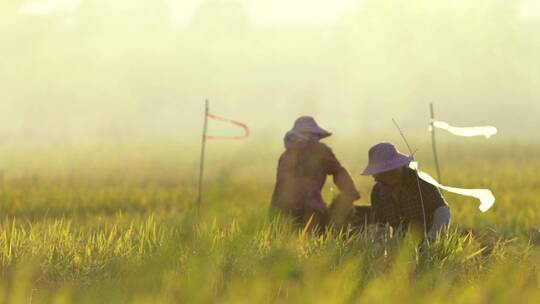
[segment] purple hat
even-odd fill
[[[313,117],[309,116],[303,116],[298,118],[295,122],[293,127],[292,132],[308,134],[315,134],[321,138],[325,138],[330,136],[333,134],[319,126]]]
[[[387,142],[382,142],[372,147],[369,151],[369,162],[362,175],[366,176],[368,175],[372,175],[389,171],[408,165],[413,159],[413,156],[409,156],[402,153],[398,151],[396,147],[392,144]]]

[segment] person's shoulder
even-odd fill
[[[371,206],[374,207],[378,206],[381,199],[380,192],[380,185],[379,183],[375,183],[372,188],[370,196],[371,200]]]
[[[435,190],[439,189],[437,187],[419,177],[417,171],[411,168],[406,167],[408,168],[405,168],[405,173],[407,177],[407,181],[410,185],[414,185],[414,187],[417,187],[417,183],[419,180],[421,187],[424,189]]]
[[[418,176],[418,180],[420,181],[420,184],[423,189],[427,189],[431,191],[432,192],[439,192],[439,188],[436,186],[419,177]],[[416,172],[415,173],[416,175]]]
[[[315,143],[314,144],[314,148],[323,153],[329,154],[333,154],[333,150],[326,144],[321,142],[317,142]]]
[[[380,193],[380,187],[381,187],[379,183],[375,183],[372,188],[371,192],[371,196],[374,197],[378,197]]]
[[[293,158],[293,155],[295,152],[289,149],[287,149],[281,153],[279,157],[279,163],[281,163],[285,162],[290,159]]]
[[[440,190],[437,186],[430,183],[421,178],[419,178],[419,182],[423,196],[424,194],[428,200],[434,202],[436,206],[437,205],[447,205],[443,195]],[[417,172],[415,171],[413,170],[413,172]]]
[[[414,180],[416,183],[417,171],[409,167],[404,167],[404,173],[407,179],[410,180]]]

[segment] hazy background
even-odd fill
[[[389,118],[396,117],[411,136],[427,134],[428,104],[434,101],[438,118],[457,125],[496,125],[502,138],[538,141],[538,118],[540,111],[540,1],[476,0],[435,1],[431,0],[349,0],[333,1],[311,0],[40,0],[26,1],[9,0],[0,2],[0,143],[35,142],[121,141],[145,139],[199,140],[204,99],[209,97],[213,112],[246,122],[251,126],[254,137],[278,141],[297,115],[314,114],[323,125],[344,137],[361,139],[396,133]],[[211,133],[234,134],[236,130],[229,126],[212,122]]]

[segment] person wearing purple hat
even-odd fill
[[[372,190],[371,197],[371,218],[372,224],[388,224],[394,229],[404,229],[411,228],[426,232],[429,239],[434,239],[437,233],[447,228],[450,221],[450,210],[438,188],[419,178],[416,171],[408,167],[413,159],[413,155],[406,155],[398,151],[392,143],[382,142],[372,147],[369,151],[369,163],[361,175],[368,176],[372,175],[376,183]]]
[[[292,129],[285,134],[284,141],[285,150],[279,160],[277,171],[277,177],[271,203],[271,210],[292,216],[297,224],[304,225],[310,222],[311,227],[323,228],[331,222],[335,227],[341,227],[345,224],[353,209],[353,202],[361,197],[360,196],[348,171],[342,166],[328,146],[320,142],[321,139],[331,136],[332,134],[319,126],[313,117],[303,116],[296,120]],[[329,207],[324,201],[321,194],[321,190],[324,185],[328,175],[332,175],[334,182],[341,193],[337,196]]]

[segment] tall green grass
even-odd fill
[[[540,205],[540,162],[537,148],[499,146],[483,151],[454,147],[451,156],[443,157],[445,179],[450,185],[490,187],[498,199],[493,209],[484,215],[480,213],[474,200],[446,194],[453,213],[453,223],[449,233],[428,244],[422,243],[411,234],[387,234],[380,238],[367,232],[352,234],[330,232],[314,235],[307,231],[293,229],[286,219],[269,220],[266,215],[273,182],[275,162],[279,151],[244,147],[224,149],[218,157],[210,156],[201,215],[194,209],[196,163],[186,161],[194,156],[180,146],[169,145],[164,148],[140,145],[136,149],[89,148],[80,150],[41,149],[37,160],[23,153],[13,162],[0,162],[4,172],[0,193],[0,302],[11,303],[364,303],[424,302],[463,303],[536,303],[540,298],[540,251],[539,247]],[[354,173],[364,160],[353,150],[337,146],[336,152]],[[366,198],[373,181],[355,175],[356,182]],[[332,190],[327,186],[324,196],[332,197]],[[4,150],[2,159],[15,159]],[[59,161],[50,163],[49,156]],[[369,203],[365,198],[358,203]]]

